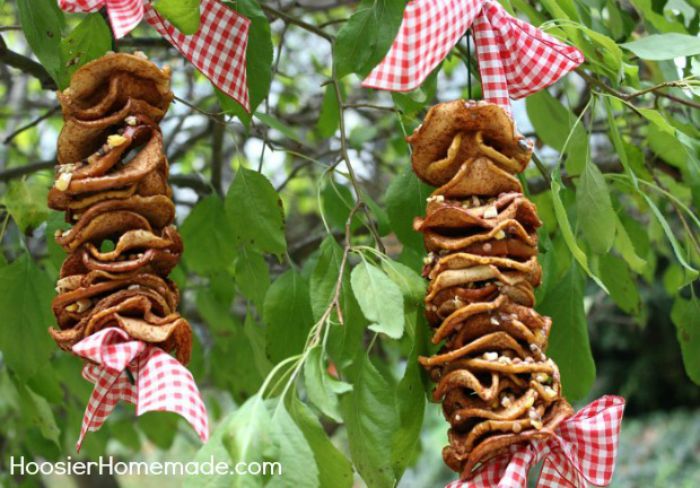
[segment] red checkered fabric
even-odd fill
[[[470,481],[454,481],[445,488],[523,488],[527,486],[527,475],[530,468],[544,459],[543,466],[537,484],[537,488],[559,488],[565,486],[576,488],[584,488],[590,484],[597,486],[605,486],[611,482],[617,453],[618,442],[625,401],[622,397],[607,395],[593,402],[563,422],[549,439],[541,441],[534,441],[528,444],[512,446],[510,454],[495,459],[486,463]]]
[[[471,26],[481,78],[484,100],[509,107],[509,98],[521,98],[547,87],[584,61],[584,57],[578,49],[564,44],[529,24],[511,16],[494,0],[413,0],[406,6],[402,23],[396,38],[385,58],[369,75],[363,82],[364,87],[395,91],[409,91],[417,88],[448,54]]]
[[[70,12],[93,12],[101,8],[106,7],[114,35],[118,39],[129,33],[144,18],[150,24],[186,58],[202,72],[215,86],[242,105],[246,110],[250,111],[249,99],[246,75],[246,53],[250,20],[216,0],[201,0],[200,4],[201,16],[200,27],[197,33],[185,36],[166,20],[162,18],[152,6],[142,0],[59,0],[59,6],[64,10]]]
[[[84,415],[80,434],[76,447],[79,451],[87,431],[97,431],[121,400],[135,405],[137,417],[149,411],[166,411],[178,413],[191,424],[203,442],[208,439],[209,433],[207,412],[191,373],[174,358],[159,348],[140,341],[131,340],[125,331],[114,327],[104,329],[89,336],[72,347],[74,353],[89,361],[83,369],[83,376],[95,385]]]
[[[73,13],[86,12],[94,12],[106,6],[111,26],[115,37],[118,39],[123,37],[136,27],[143,17],[143,0],[58,0],[59,5],[62,10]]]

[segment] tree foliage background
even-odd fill
[[[394,95],[361,89],[358,82],[385,54],[400,24],[404,0],[240,0],[224,3],[252,19],[247,61],[253,116],[218,91],[145,23],[115,46],[102,14],[64,15],[53,0],[0,1],[0,418],[0,484],[40,486],[57,480],[8,475],[10,455],[49,460],[77,457],[73,447],[91,386],[80,377],[80,360],[57,351],[45,330],[53,323],[49,305],[62,253],[50,236],[65,223],[45,206],[61,119],[54,92],[78,66],[111,50],[143,50],[157,63],[172,65],[176,99],[162,125],[186,252],[173,277],[183,291],[182,311],[195,327],[197,341],[191,368],[205,398],[215,430],[212,440],[200,449],[192,431],[174,416],[153,413],[134,421],[132,408],[120,407],[100,431],[89,435],[80,458],[111,454],[123,459],[164,459],[280,460],[286,469],[283,478],[181,479],[186,486],[353,486],[353,482],[376,486],[433,486],[452,478],[439,461],[446,430],[437,406],[427,403],[430,385],[415,360],[430,347],[422,311],[422,237],[411,229],[412,217],[422,214],[429,189],[413,176],[405,137],[419,124],[426,108],[439,101],[481,96],[476,62],[465,38],[416,92]],[[566,396],[580,404],[604,392],[626,395],[628,406],[617,486],[698,480],[698,471],[682,474],[700,450],[700,424],[691,413],[679,420],[663,417],[663,411],[700,406],[700,301],[696,298],[700,251],[698,207],[700,200],[700,21],[699,0],[500,0],[509,11],[584,51],[586,63],[554,86],[513,105],[519,129],[536,142],[537,158],[522,178],[545,223],[540,236],[544,282],[537,295],[539,311],[554,318],[549,353],[560,364]],[[652,423],[687,440],[662,444],[674,468],[640,469],[654,442],[634,416],[655,412]],[[185,33],[196,31],[198,1],[157,0],[154,5]],[[144,486],[145,480],[75,478],[78,486]]]

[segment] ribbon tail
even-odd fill
[[[174,358],[159,348],[151,347],[139,360],[137,386],[136,414],[140,415],[152,411],[167,411],[179,414],[188,421],[203,442],[207,441],[209,437],[208,415],[192,374],[180,363]]]
[[[58,3],[60,8],[64,11],[71,13],[89,13],[96,12],[105,5],[105,0],[59,0]]]
[[[557,81],[584,61],[583,55],[577,48],[565,44],[524,21],[513,17],[497,2],[487,1],[481,13],[474,23],[474,35],[482,80],[484,99],[508,106],[508,98],[519,99],[546,88]]]
[[[616,460],[619,436],[624,408],[624,398],[615,396],[603,396],[582,409],[559,426],[555,436],[551,439],[552,455],[544,464],[538,488],[552,488],[562,486],[569,486],[575,488],[584,488],[589,485],[606,486],[611,482]]]
[[[114,409],[118,402],[123,399],[128,401],[133,396],[133,388],[123,372],[116,373],[105,368],[94,364],[87,364],[83,370],[83,376],[87,379],[94,382],[95,386],[92,392],[83,417],[79,438],[76,444],[76,450],[79,452],[85,437],[88,431],[97,431]]]
[[[180,32],[170,23],[161,17],[150,4],[146,4],[145,19],[152,26],[186,58],[206,76],[217,88],[236,101],[249,113],[251,109],[246,74],[246,58],[250,20],[216,0],[200,0],[201,18],[199,31],[192,35],[185,35]]]
[[[486,462],[474,475],[471,479],[463,481],[456,481],[449,484],[444,488],[525,488],[527,485],[527,475],[530,468],[537,460],[537,452],[529,446],[524,446],[515,451],[514,453],[494,458]]]
[[[407,4],[399,31],[389,51],[385,57],[362,82],[362,87],[403,92],[418,88],[430,74],[445,58],[471,25],[483,5],[481,0],[454,0],[446,1],[424,0],[413,0]]]
[[[144,9],[143,0],[106,0],[107,8],[107,12],[115,39],[120,39],[133,30],[141,21],[144,15]]]
[[[545,460],[543,464],[537,484],[537,488],[559,488],[563,487],[576,488],[586,488],[586,481],[578,470],[563,456],[559,454]]]

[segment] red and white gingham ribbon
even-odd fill
[[[405,8],[403,20],[396,38],[384,60],[376,66],[363,83],[364,87],[395,91],[407,91],[417,88],[447,55],[471,25],[481,77],[483,96],[486,101],[509,107],[509,98],[521,98],[547,87],[584,61],[582,53],[576,48],[566,45],[529,24],[511,16],[494,0],[412,0]]]
[[[604,396],[588,405],[560,424],[553,436],[546,440],[513,446],[510,454],[488,461],[478,472],[475,477],[468,481],[456,481],[448,484],[446,488],[522,488],[527,486],[527,476],[529,469],[540,461],[544,460],[542,470],[537,484],[537,488],[558,488],[562,487],[585,488],[589,483],[596,486],[604,486],[609,484],[612,478],[617,452],[619,435],[625,402],[621,396]]]
[[[209,438],[208,418],[206,409],[191,373],[174,358],[161,349],[140,341],[131,340],[128,334],[121,329],[113,327],[104,329],[82,340],[71,348],[74,353],[90,361],[83,367],[83,376],[95,385],[84,414],[80,435],[76,447],[78,452],[87,432],[99,429],[120,400],[135,404],[137,417],[149,411],[169,411],[179,414],[191,424],[203,442]],[[126,371],[127,366],[134,380],[133,385]]]
[[[173,25],[161,17],[151,5],[143,0],[58,0],[60,8],[68,12],[95,12],[101,8],[106,7],[115,38],[122,38],[137,26],[143,18],[221,90],[242,105],[246,110],[250,111],[246,74],[246,53],[250,20],[215,0],[201,0],[200,6],[201,14],[200,28],[196,34],[185,35],[175,29]]]

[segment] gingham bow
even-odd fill
[[[200,6],[201,14],[200,28],[196,34],[185,35],[175,29],[173,25],[161,17],[151,5],[143,0],[58,0],[60,8],[68,12],[94,12],[105,6],[114,35],[118,39],[126,35],[138,25],[143,18],[221,90],[242,105],[246,110],[250,111],[246,74],[246,53],[250,20],[215,0],[201,0]]]
[[[542,460],[544,461],[540,477],[537,483],[537,488],[558,488],[562,487],[585,488],[589,483],[596,486],[605,486],[611,482],[617,453],[618,441],[625,400],[618,396],[603,396],[560,424],[554,435],[545,441],[535,441],[526,445],[514,446],[511,453],[486,463],[472,480],[451,482],[446,488],[521,488],[527,486],[527,474],[530,468]]]
[[[521,98],[547,87],[584,61],[584,57],[578,49],[564,44],[529,24],[511,16],[497,2],[488,0],[413,0],[407,4],[398,34],[386,57],[362,83],[365,87],[396,91],[407,91],[417,88],[434,69],[447,55],[471,25],[481,75],[483,98],[487,101],[509,107],[509,98]]]
[[[209,434],[207,413],[191,373],[174,358],[159,348],[140,341],[131,340],[128,334],[121,329],[113,327],[104,329],[82,340],[71,348],[74,353],[90,361],[83,368],[83,376],[95,385],[84,414],[80,435],[76,447],[79,451],[87,431],[97,431],[121,399],[135,405],[137,416],[150,411],[171,411],[183,416],[193,427],[204,443],[208,438]]]

